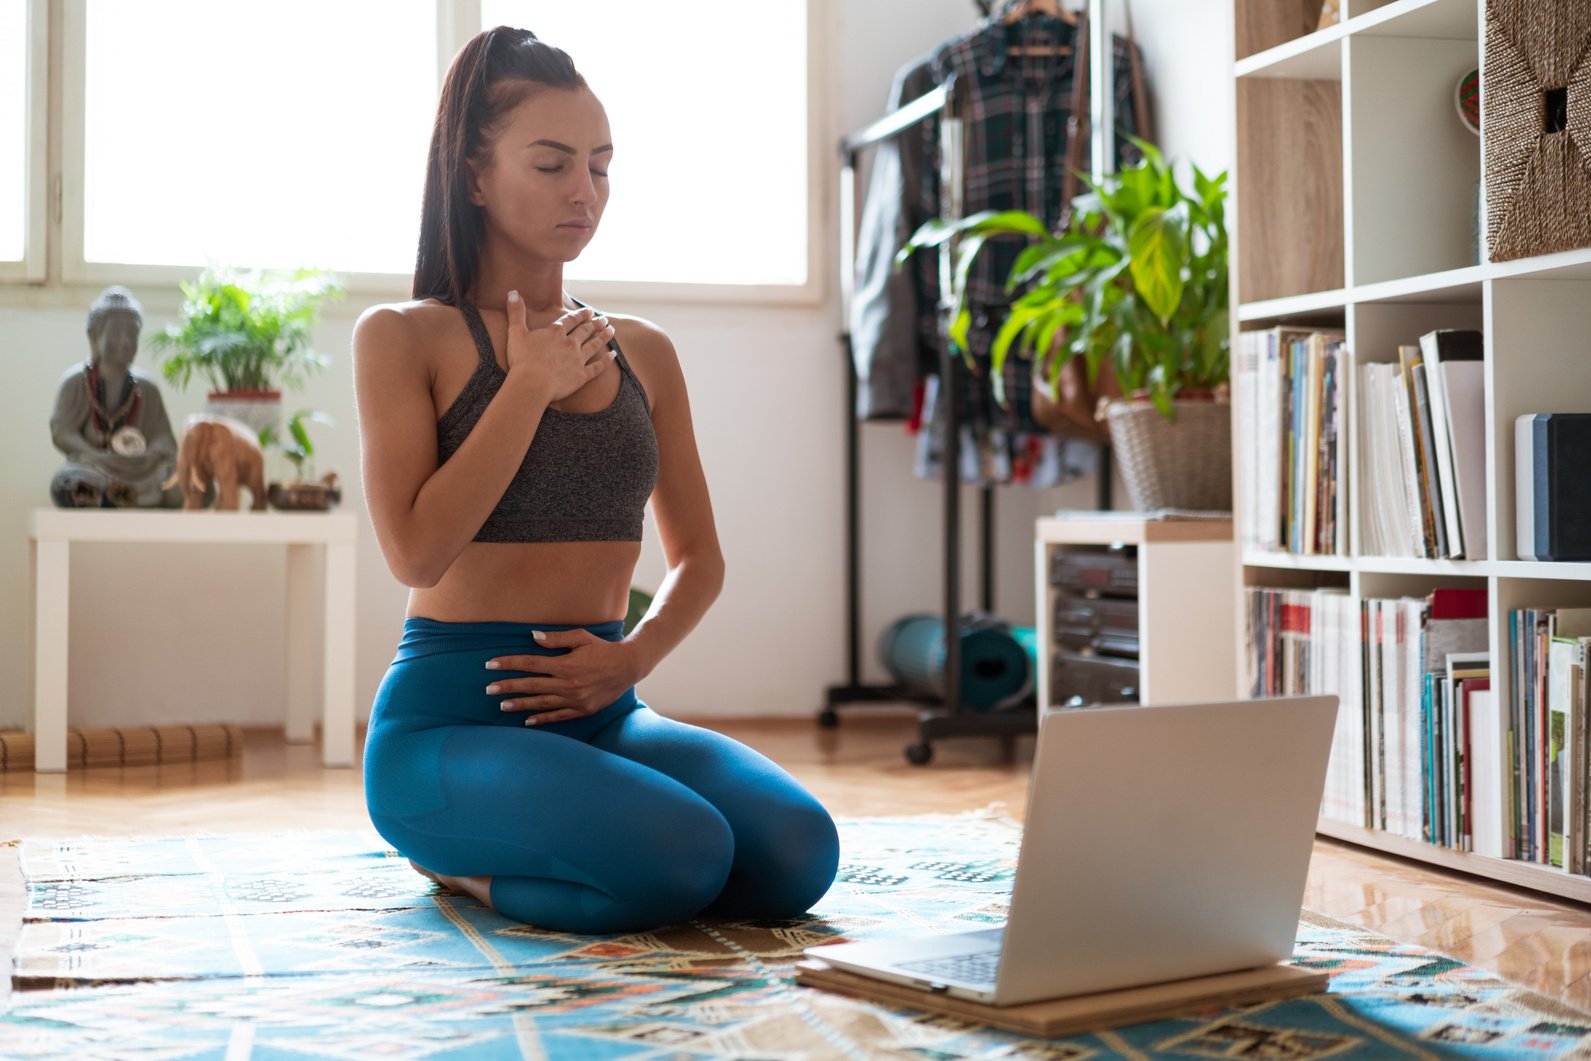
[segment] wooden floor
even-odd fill
[[[314,747],[284,744],[279,731],[250,731],[243,755],[224,762],[120,769],[75,770],[65,775],[0,774],[0,840],[28,836],[267,831],[277,828],[366,828],[359,770],[321,768]],[[1591,908],[1428,868],[1335,842],[1317,840],[1304,901],[1311,910],[1376,930],[1403,942],[1420,943],[1591,1012]],[[837,730],[822,730],[806,719],[721,722],[712,725],[772,757],[808,786],[836,815],[849,816],[961,811],[999,804],[1014,818],[1023,816],[1032,739],[1019,739],[1012,760],[1005,762],[997,739],[966,738],[937,744],[932,765],[907,766],[901,749],[915,737],[915,715],[888,708],[849,711]],[[23,908],[12,855],[0,855],[0,957],[8,968]]]

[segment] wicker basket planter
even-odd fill
[[[1488,244],[1491,260],[1500,261],[1591,245],[1591,50],[1591,4],[1584,0],[1486,0],[1482,132],[1484,138]]]
[[[1147,400],[1109,402],[1105,411],[1112,442],[1133,508],[1139,512],[1165,508],[1228,511],[1232,509],[1232,484],[1230,406],[1226,398],[1180,399],[1173,402],[1174,419],[1169,420]]]

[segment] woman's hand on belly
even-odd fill
[[[534,636],[543,647],[569,649],[561,655],[508,655],[487,661],[487,668],[533,672],[538,676],[499,679],[487,686],[487,694],[509,697],[500,704],[502,711],[530,713],[525,725],[559,722],[591,715],[615,701],[638,680],[642,673],[626,643],[606,641],[582,629],[559,631],[536,631]]]

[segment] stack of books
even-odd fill
[[[1472,850],[1470,750],[1475,695],[1489,690],[1485,591],[1443,589],[1425,598],[1367,599],[1362,602],[1367,818],[1362,824],[1403,837],[1460,850]]]
[[[1238,527],[1245,549],[1311,555],[1344,555],[1348,546],[1345,444],[1347,431],[1345,386],[1350,358],[1342,333],[1278,328],[1241,334],[1234,378],[1234,399],[1238,407],[1240,476],[1243,484]]]
[[[1591,644],[1591,608],[1523,609],[1509,613],[1510,663],[1514,695],[1507,720],[1514,742],[1502,772],[1508,788],[1503,817],[1508,830],[1502,841],[1506,856],[1554,866],[1584,875],[1588,869],[1588,841],[1591,837],[1591,817],[1588,813],[1587,666],[1587,651]]]
[[[1248,590],[1248,677],[1251,696],[1337,693],[1340,705],[1321,813],[1326,818],[1461,850],[1471,849],[1474,816],[1467,805],[1473,788],[1469,771],[1472,717],[1485,706],[1476,699],[1490,690],[1486,647],[1486,590],[1441,589],[1424,598],[1354,600],[1342,589],[1289,590],[1256,587]]]
[[[1399,346],[1397,363],[1369,363],[1360,366],[1358,426],[1362,551],[1366,555],[1453,559],[1486,559],[1485,434],[1483,345],[1480,332],[1465,330],[1437,330],[1423,335],[1418,346]]]
[[[1321,811],[1323,816],[1354,824],[1366,823],[1363,713],[1360,703],[1359,660],[1359,624],[1354,601],[1344,589],[1327,588],[1308,590],[1255,588],[1247,590],[1248,623],[1247,676],[1251,696],[1259,697],[1301,694],[1338,694],[1340,702]]]

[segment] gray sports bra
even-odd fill
[[[658,450],[647,396],[615,340],[612,344],[621,373],[617,396],[608,407],[588,414],[546,409],[528,450],[509,487],[473,540],[487,542],[640,541],[643,512],[655,483],[658,467]],[[479,364],[459,396],[437,422],[439,463],[449,459],[468,435],[507,375],[497,362],[489,334],[475,306],[466,302],[460,307],[478,350]]]

